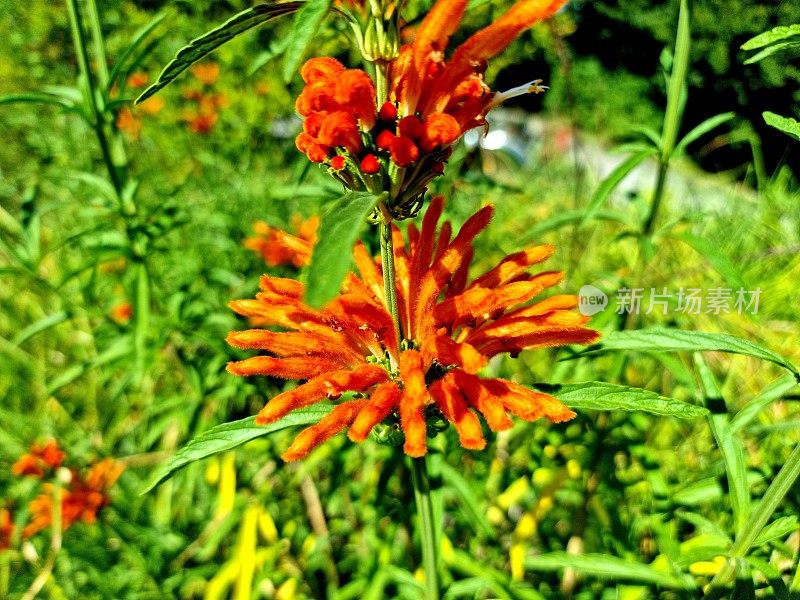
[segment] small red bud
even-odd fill
[[[396,121],[398,115],[397,111],[397,107],[392,103],[387,101],[381,107],[379,112],[379,116],[380,120],[388,122],[392,122]]]
[[[384,130],[377,136],[376,140],[376,144],[379,149],[384,150],[390,150],[391,146],[394,141],[396,137],[392,132],[388,130]]]
[[[419,118],[413,115],[402,118],[399,122],[398,127],[398,135],[416,140],[417,140],[423,132],[423,125]]]
[[[360,165],[363,172],[367,174],[374,174],[380,172],[380,163],[377,157],[372,154],[367,154],[362,160]]]
[[[344,168],[346,163],[345,157],[340,155],[335,155],[337,156],[332,157],[330,162],[330,166],[333,170],[338,171]]]

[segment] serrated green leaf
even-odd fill
[[[758,35],[744,43],[740,48],[744,50],[753,50],[790,39],[796,36],[800,37],[800,24],[793,24],[786,26],[779,26]]]
[[[570,408],[580,410],[595,410],[610,411],[615,410],[648,412],[652,414],[682,418],[694,418],[708,414],[707,409],[669,398],[648,390],[621,385],[602,382],[586,382],[551,386],[547,385],[535,385],[539,389],[553,395]]]
[[[320,219],[319,240],[314,249],[307,273],[306,300],[311,307],[320,307],[330,300],[338,293],[341,284],[352,263],[353,248],[366,219],[383,198],[367,192],[350,192],[331,203],[323,212]]]
[[[602,554],[592,554],[576,555],[563,552],[553,552],[535,556],[528,556],[525,561],[526,568],[533,571],[545,572],[556,571],[567,568],[572,568],[581,574],[598,578],[619,581],[640,582],[653,584],[675,589],[691,589],[695,587],[691,578],[687,576],[680,577],[659,571],[647,565],[616,557]]]
[[[668,352],[686,351],[695,352],[715,351],[739,354],[750,356],[778,364],[791,372],[800,380],[800,374],[795,366],[781,355],[755,343],[725,333],[711,333],[663,328],[653,328],[649,329],[611,332],[603,338],[601,343],[580,354],[584,356],[610,350],[619,351]]]
[[[792,118],[781,116],[768,111],[761,114],[767,124],[783,132],[796,140],[800,141],[800,122]]]
[[[316,35],[325,17],[331,9],[332,0],[308,0],[294,18],[291,31],[288,36],[288,42],[284,55],[282,74],[285,82],[289,82],[297,71],[308,47]]]
[[[168,461],[157,469],[142,492],[144,494],[169,477],[176,471],[193,462],[237,447],[254,439],[291,427],[309,425],[317,422],[329,413],[333,406],[327,403],[320,403],[307,408],[294,411],[278,421],[264,426],[255,425],[255,417],[253,416],[240,420],[222,424],[208,430],[194,438],[182,448]]]
[[[294,13],[302,7],[304,2],[269,3],[258,4],[239,13],[218,27],[193,40],[186,46],[179,50],[175,57],[166,66],[155,83],[150,86],[137,98],[136,103],[139,104],[167,85],[193,64],[206,56],[219,47],[243,33],[268,21]]]

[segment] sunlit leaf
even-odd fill
[[[283,77],[286,82],[290,81],[299,67],[307,49],[314,39],[325,17],[331,9],[332,0],[307,0],[305,4],[295,16],[293,21],[292,28],[288,36],[288,43],[284,52],[283,67]]]
[[[539,389],[553,395],[570,408],[577,410],[594,410],[611,411],[615,410],[648,412],[652,414],[682,418],[692,418],[705,415],[708,411],[704,408],[662,396],[649,390],[602,382],[587,382],[561,385],[535,385]]]
[[[137,104],[142,102],[164,87],[192,65],[202,59],[216,49],[241,34],[268,21],[294,13],[302,7],[305,2],[287,2],[283,3],[266,3],[258,4],[239,13],[218,27],[193,40],[186,46],[179,50],[175,57],[166,66],[155,83],[148,87],[136,100]]]
[[[648,149],[632,155],[622,162],[608,175],[602,181],[593,195],[585,211],[583,221],[589,220],[619,184],[640,164],[649,157],[654,156],[656,149]]]
[[[762,114],[765,121],[769,125],[783,132],[796,140],[800,141],[800,122],[792,118],[784,117],[768,111]]]
[[[321,216],[318,242],[314,248],[311,261],[307,271],[306,300],[312,307],[320,307],[330,300],[338,293],[341,283],[351,266],[353,249],[366,220],[381,200],[381,196],[377,196],[366,192],[349,192],[327,206]]]
[[[794,24],[786,26],[779,26],[758,35],[745,42],[741,47],[744,50],[753,50],[795,38],[800,38],[800,24]]]
[[[156,470],[142,492],[144,494],[169,477],[176,471],[190,463],[235,448],[256,438],[288,428],[316,423],[330,412],[332,405],[320,402],[311,407],[294,411],[278,421],[264,426],[256,425],[254,416],[240,420],[222,424],[206,431],[193,439],[182,448],[168,461]]]

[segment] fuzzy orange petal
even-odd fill
[[[323,356],[344,363],[360,362],[364,357],[353,347],[347,343],[341,336],[325,336],[311,332],[278,332],[262,329],[252,329],[229,333],[226,339],[227,343],[238,348],[264,350],[282,357],[297,356]]]
[[[555,248],[549,244],[537,246],[507,256],[494,268],[472,282],[469,288],[478,287],[493,288],[507,283],[530,266],[544,261],[553,255]]]
[[[566,421],[575,417],[576,413],[555,398],[547,394],[529,389],[521,385],[511,381],[500,379],[482,380],[483,386],[505,406],[512,413],[526,421],[532,421],[544,417],[555,423]]]
[[[272,398],[256,417],[255,424],[262,425],[274,422],[294,410],[308,406],[328,397],[336,397],[347,391],[363,391],[388,379],[389,375],[387,371],[378,365],[366,364],[353,370],[341,370],[328,372],[313,378],[296,388],[282,393]]]
[[[425,406],[431,401],[424,379],[425,373],[423,356],[415,350],[407,350],[400,355],[399,368],[404,386],[399,406],[399,411],[402,429],[405,435],[404,453],[413,457],[423,457],[427,451],[426,439],[427,429],[424,413]]]
[[[516,318],[514,319],[503,319],[493,324],[481,328],[467,336],[466,341],[471,344],[483,354],[490,357],[503,352],[515,353],[527,349],[559,346],[571,344],[589,344],[600,338],[596,331],[580,326],[565,327],[561,325],[541,327],[535,318]]]
[[[455,427],[462,447],[473,450],[483,450],[486,444],[478,418],[470,410],[460,390],[454,383],[452,374],[448,374],[443,378],[435,382],[430,388],[430,394],[443,414]]]
[[[300,460],[308,455],[311,450],[323,443],[350,425],[358,413],[366,403],[366,400],[360,399],[342,403],[338,405],[327,415],[316,424],[303,430],[281,456],[284,461],[289,462]]]
[[[421,351],[428,362],[436,361],[443,366],[456,365],[470,373],[475,373],[486,365],[487,359],[470,344],[457,342],[445,335],[437,335],[426,338],[421,345]]]
[[[308,379],[338,368],[343,365],[327,357],[296,357],[276,358],[268,356],[257,356],[227,364],[227,371],[232,374],[242,376],[263,375],[289,379]]]
[[[366,405],[359,412],[348,433],[348,437],[354,442],[360,442],[366,439],[373,427],[385,419],[394,408],[398,405],[401,394],[400,390],[393,381],[387,381],[377,386]]]
[[[490,429],[496,432],[510,429],[514,424],[508,415],[502,402],[485,388],[480,378],[472,374],[456,369],[451,372],[454,383],[464,394],[470,404],[481,413]]]
[[[383,284],[381,271],[376,264],[374,259],[367,251],[363,243],[359,241],[354,248],[354,255],[355,263],[360,275],[361,280],[377,299],[383,300],[384,294]]]
[[[493,213],[492,206],[486,206],[469,218],[449,246],[422,279],[420,284],[416,301],[413,321],[414,329],[411,333],[413,337],[422,338],[432,334],[434,329],[433,310],[436,302],[444,286],[463,263],[471,251],[471,245],[474,239],[488,224]]]

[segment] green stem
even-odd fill
[[[386,300],[399,340],[402,335],[402,331],[400,327],[397,300],[396,285],[395,280],[396,278],[391,223],[382,220],[379,227],[379,231],[384,289]]]
[[[91,33],[96,63],[98,77],[98,82],[101,88],[105,89],[108,84],[109,79],[109,75],[104,43],[98,9],[95,0],[87,0],[86,3],[89,20],[89,26]]]
[[[388,97],[388,91],[387,64],[382,60],[375,61],[376,86],[377,106],[380,109]]]
[[[669,169],[669,160],[662,160],[658,170],[656,183],[652,206],[643,230],[644,234],[647,238],[651,237],[655,226],[656,220],[662,201],[664,193],[666,181]]]
[[[91,67],[87,49],[88,44],[83,27],[81,15],[77,0],[66,0],[68,8],[71,27],[71,32],[81,75],[86,87],[86,95],[92,117],[92,125],[99,143],[103,159],[118,197],[121,201],[125,183],[124,178],[125,162],[124,151],[117,142],[112,150],[111,142],[105,128],[104,115],[98,103],[99,90]]]
[[[412,467],[412,483],[414,490],[418,519],[418,526],[421,539],[423,563],[425,574],[425,591],[424,600],[436,600],[440,599],[438,577],[438,556],[436,544],[436,537],[434,526],[433,511],[430,494],[430,488],[425,457],[411,459]]]

